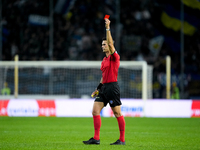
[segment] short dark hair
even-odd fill
[[[107,41],[106,37],[104,37],[103,36],[102,41]],[[113,42],[114,44],[114,39]]]
[[[103,36],[102,41],[107,40],[105,36],[104,38]]]

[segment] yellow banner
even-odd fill
[[[184,4],[185,5],[194,9],[199,9],[200,11],[200,2],[197,0],[182,0],[182,1]]]
[[[174,30],[175,31],[180,31],[181,29],[181,21],[178,19],[171,17],[164,12],[162,12],[161,19],[162,22],[165,27],[166,25],[166,27]],[[192,36],[195,32],[196,30],[196,28],[192,25],[185,21],[184,22],[184,31],[183,29],[184,34]]]

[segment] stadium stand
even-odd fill
[[[165,85],[164,79],[165,67],[165,56],[170,55],[172,59],[172,80],[176,80],[179,87],[180,63],[180,32],[175,32],[164,24],[165,20],[170,18],[166,16],[162,16],[162,10],[167,13],[171,10],[178,10],[177,4],[173,4],[164,0],[161,4],[156,0],[148,0],[144,1],[138,0],[121,0],[120,21],[121,19],[120,42],[120,52],[121,60],[145,60],[154,67],[154,98],[160,98],[164,97]],[[74,3],[74,7],[63,7],[64,11],[58,12],[54,11],[54,43],[53,60],[101,60],[104,56],[101,51],[101,47],[100,43],[105,31],[102,27],[104,25],[103,18],[105,14],[110,14],[113,25],[115,22],[115,0],[76,0]],[[45,20],[49,15],[49,1],[33,0],[2,0],[3,45],[3,60],[13,60],[15,54],[19,54],[19,60],[50,60],[49,53],[49,27]],[[200,56],[200,28],[199,17],[191,14],[197,20],[195,26],[195,31],[191,36],[185,35],[185,52],[184,56],[185,64],[185,87],[186,93],[185,98],[189,98],[199,96],[200,74],[200,60],[198,59]],[[150,47],[150,42],[157,36],[162,35],[165,39],[162,44],[162,38],[159,38],[161,47],[156,54]],[[32,14],[35,17],[43,17],[43,22],[34,22],[31,18]],[[185,11],[191,10],[190,6],[184,6],[186,7]],[[59,0],[54,0],[54,7],[56,6]],[[192,9],[190,12],[200,11]],[[112,32],[115,38],[114,27]],[[34,86],[33,89],[26,89],[27,91],[34,90]],[[188,20],[191,25],[193,23]],[[171,37],[169,33],[174,36]],[[133,46],[135,48],[129,48]]]

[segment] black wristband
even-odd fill
[[[101,83],[99,83],[98,87],[97,85],[97,90],[102,89],[100,88],[104,85]]]

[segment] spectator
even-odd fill
[[[1,94],[4,95],[10,95],[11,93],[11,91],[9,87],[8,88],[8,83],[6,82],[4,83],[4,87],[1,91]]]
[[[180,99],[179,91],[179,87],[178,89],[176,82],[173,82],[172,85],[172,92],[171,99]]]

